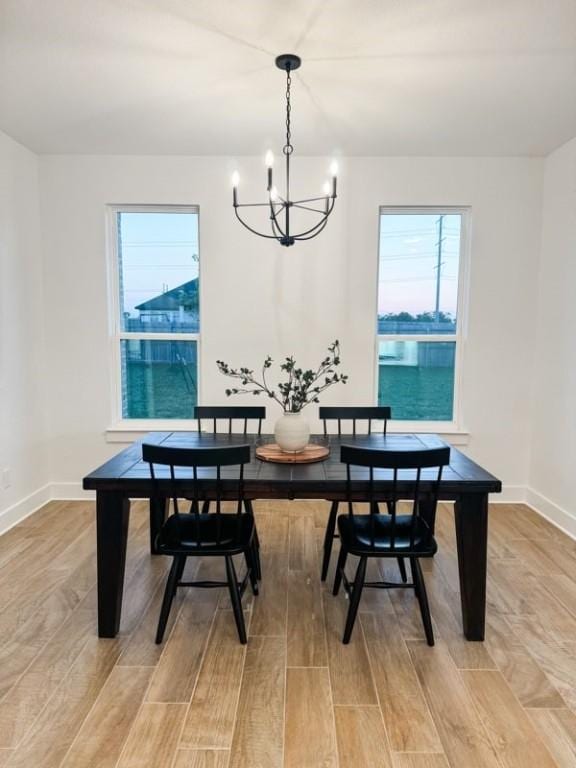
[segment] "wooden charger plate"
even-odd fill
[[[283,452],[276,443],[258,446],[256,449],[256,456],[261,460],[276,463],[312,463],[324,460],[329,454],[329,448],[320,444],[309,443],[303,451],[296,453]]]

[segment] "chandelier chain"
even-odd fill
[[[287,70],[286,103],[286,143],[283,149],[283,153],[286,155],[292,154],[293,148],[291,142],[291,80],[290,70],[288,67]]]

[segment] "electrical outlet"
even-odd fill
[[[2,472],[2,486],[5,490],[11,487],[11,472],[10,468],[4,468]]]

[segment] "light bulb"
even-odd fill
[[[270,198],[272,202],[274,202],[278,201],[279,197],[278,191],[276,187],[275,186],[271,188],[270,193]]]
[[[265,158],[265,164],[267,168],[272,168],[274,164],[274,156],[272,151],[268,150],[266,153]]]
[[[323,185],[322,189],[323,193],[325,196],[329,196],[330,194],[330,186],[329,182],[325,182]]]
[[[235,188],[239,186],[240,178],[239,172],[238,171],[234,171],[232,175],[232,186]]]
[[[332,177],[333,177],[337,176],[338,172],[338,163],[334,160],[333,160],[330,165],[330,173]]]

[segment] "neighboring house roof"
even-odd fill
[[[188,282],[174,288],[135,307],[139,311],[177,311],[183,304],[186,309],[198,309],[198,277]]]

